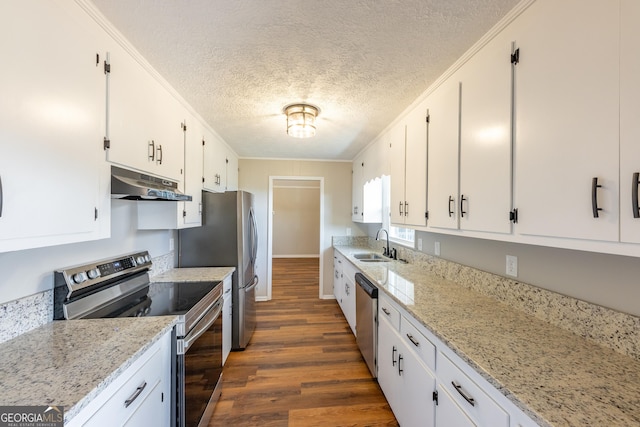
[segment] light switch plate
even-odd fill
[[[174,250],[174,238],[170,238],[169,241],[169,250],[172,251]]]
[[[434,247],[434,251],[436,256],[440,256],[441,250],[440,242],[438,241],[436,241]]]
[[[347,227],[346,230],[346,234],[347,236],[351,236],[351,231],[352,231],[350,227]]]
[[[417,241],[417,247],[419,251],[422,251],[423,247],[423,246],[422,242],[423,243],[421,238],[418,238]]]
[[[513,277],[517,277],[518,275],[518,258],[515,256],[507,255],[506,258],[506,274]]]

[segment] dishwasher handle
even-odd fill
[[[378,297],[378,288],[371,282],[361,273],[355,273],[355,279],[356,283],[372,298],[377,299]]]

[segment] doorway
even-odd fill
[[[272,290],[273,258],[317,258],[319,267],[319,279],[318,294],[321,299],[323,295],[323,261],[321,244],[323,240],[324,206],[324,177],[277,176],[269,178],[268,242],[267,291],[267,299],[272,300]]]

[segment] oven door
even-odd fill
[[[206,426],[208,423],[220,394],[220,381],[222,373],[222,299],[220,299],[202,318],[184,338],[178,339],[177,370],[177,403],[178,427],[189,427]]]

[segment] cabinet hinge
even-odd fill
[[[432,400],[435,401],[435,404],[438,405],[438,391],[434,391],[432,395]]]
[[[105,137],[104,136],[103,143],[103,149],[105,150],[110,149],[110,140]]]
[[[110,64],[105,61],[104,62],[104,73],[106,74],[110,74],[111,70],[111,68]]]
[[[205,180],[205,177],[202,177],[202,181],[204,184]]]
[[[183,210],[182,215],[184,219],[187,215],[187,214],[186,210]]]
[[[514,224],[518,222],[518,210],[519,209],[515,208],[513,210],[509,212],[509,220],[514,223]]]
[[[225,158],[226,164],[230,163],[229,162],[228,157],[226,160]]]
[[[94,220],[97,220],[98,218],[98,210],[96,206],[94,209]]]
[[[430,115],[426,115],[426,123],[430,123]]]
[[[511,64],[515,65],[519,63],[519,49],[518,47],[511,55]]]
[[[205,141],[203,138],[202,142],[202,146],[205,146]]]
[[[184,131],[188,130],[187,129],[187,125],[185,123],[181,123],[181,129]]]
[[[99,55],[99,53],[96,53],[96,67],[100,66],[99,65],[100,60]]]
[[[164,402],[164,394],[162,391],[161,396],[161,402]]]
[[[429,213],[427,210],[425,213],[425,219],[429,219]]]

